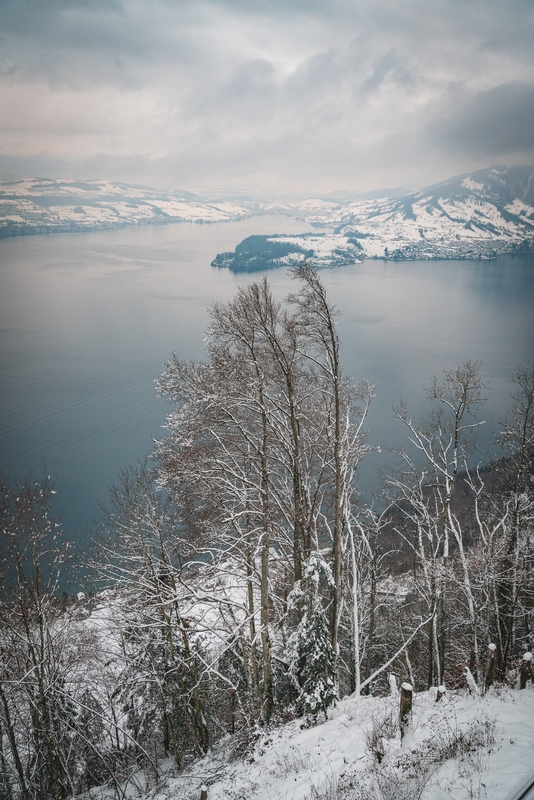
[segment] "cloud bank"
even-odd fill
[[[530,163],[534,161],[534,4],[529,0],[379,0],[102,0],[0,0],[0,176],[9,177],[37,174],[108,178],[204,192],[326,193],[337,190],[367,191],[385,186],[426,184],[491,163]]]

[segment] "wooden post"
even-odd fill
[[[400,696],[400,706],[399,721],[401,737],[401,742],[410,726],[412,715],[412,702],[413,688],[411,684],[405,682],[401,685]]]
[[[437,687],[436,698],[436,702],[440,701],[445,694],[446,692],[446,688],[443,684]]]
[[[488,645],[488,650],[486,666],[485,677],[485,690],[492,686],[494,682],[495,662],[495,655],[497,647],[493,642]]]
[[[533,654],[530,652],[526,652],[523,656],[521,664],[520,673],[520,689],[525,689],[527,683],[529,679],[532,679],[532,666]]]
[[[200,800],[207,800],[207,788],[204,784],[201,788],[201,793]]]

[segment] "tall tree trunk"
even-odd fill
[[[262,414],[261,476],[262,509],[263,527],[261,542],[261,551],[260,612],[263,665],[263,689],[264,693],[263,712],[263,719],[267,724],[270,719],[274,704],[272,675],[271,648],[269,629],[269,596],[270,586],[269,577],[270,555],[270,523],[269,496],[269,479],[267,458],[268,436],[268,428],[267,415],[264,404],[263,391],[260,391]]]
[[[247,596],[249,623],[250,647],[251,673],[251,677],[253,705],[256,707],[260,698],[256,635],[255,610],[253,584],[253,574],[252,557],[250,553],[246,563],[247,577]]]

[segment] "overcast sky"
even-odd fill
[[[40,175],[51,177],[104,178],[200,192],[232,191],[325,194],[339,190],[355,192],[402,185],[417,187],[489,164],[534,163],[534,0],[0,0],[0,178]]]

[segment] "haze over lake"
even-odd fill
[[[262,273],[237,275],[209,266],[215,254],[232,249],[250,234],[301,233],[307,225],[285,217],[264,216],[239,222],[208,225],[181,224],[133,228],[87,234],[25,237],[0,241],[0,470],[19,479],[32,470],[39,475],[44,464],[57,481],[58,505],[69,533],[89,527],[119,469],[142,460],[162,432],[167,406],[153,395],[153,381],[173,350],[182,359],[202,359],[204,331],[208,322],[207,308],[215,300],[227,302],[239,286],[260,278]],[[431,375],[470,359],[482,360],[482,372],[491,380],[487,403],[479,417],[489,421],[481,433],[481,457],[490,439],[489,419],[504,415],[512,388],[509,378],[515,367],[532,363],[534,351],[534,256],[509,256],[490,261],[434,261],[414,262],[370,261],[320,273],[332,303],[345,313],[339,320],[345,371],[375,383],[377,394],[369,419],[370,442],[384,450],[407,439],[401,425],[394,418],[392,407],[402,395],[416,414],[428,410],[422,387]],[[283,269],[267,273],[277,298],[296,288]],[[385,452],[373,458],[373,465],[384,466],[391,457]]]

